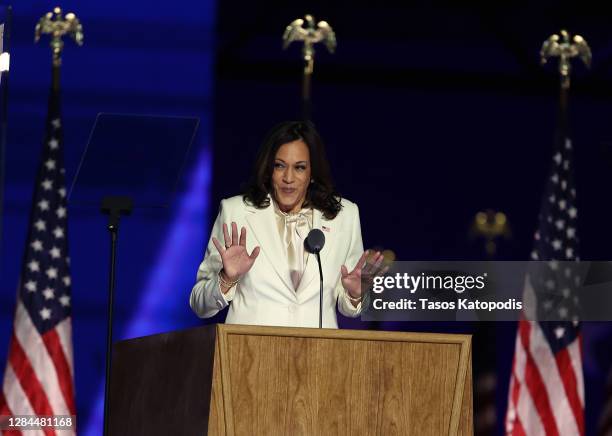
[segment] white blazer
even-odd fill
[[[190,306],[199,317],[206,318],[214,315],[231,303],[225,323],[306,327],[319,327],[319,273],[316,258],[310,255],[298,289],[294,290],[290,277],[288,262],[277,226],[273,205],[261,209],[245,204],[241,195],[221,200],[220,210],[213,227],[204,259],[197,272],[197,281],[190,294]],[[357,205],[342,198],[342,209],[333,220],[327,220],[318,209],[313,211],[313,228],[321,229],[325,236],[325,244],[320,254],[324,281],[323,304],[323,327],[337,328],[336,303],[343,316],[358,317],[361,311],[361,302],[356,308],[352,305],[341,283],[341,265],[345,265],[351,272],[363,251],[363,247],[358,209]],[[249,253],[259,244],[261,251],[250,271],[226,295],[221,292],[217,276],[222,267],[221,257],[211,240],[214,235],[223,245],[223,222],[229,226],[232,221],[236,222],[239,230],[243,225],[247,231],[246,247]]]

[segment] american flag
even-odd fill
[[[75,415],[71,319],[71,281],[69,269],[67,234],[67,210],[59,94],[59,67],[53,67],[53,84],[49,100],[45,139],[33,197],[29,229],[18,290],[13,330],[0,398],[0,416],[28,415],[32,416]],[[26,434],[57,434],[52,428],[42,431],[27,430]],[[8,432],[4,434],[21,434],[17,431]],[[60,434],[71,434],[63,430]]]
[[[506,434],[515,436],[558,435],[584,435],[584,384],[582,366],[580,324],[576,317],[576,303],[569,288],[558,281],[559,261],[578,261],[578,239],[576,233],[577,210],[575,202],[576,196],[573,178],[572,144],[566,132],[566,106],[562,96],[562,115],[551,167],[540,211],[538,229],[535,234],[534,248],[531,254],[533,260],[547,261],[548,276],[527,277],[526,289],[531,287],[538,297],[537,308],[539,314],[558,321],[534,321],[520,320],[517,333],[506,417]],[[558,293],[552,289],[564,289]],[[578,277],[567,277],[572,280]]]

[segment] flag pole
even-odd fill
[[[540,51],[541,64],[545,65],[551,57],[559,57],[558,66],[558,70],[560,77],[559,99],[558,124],[557,135],[567,136],[569,124],[569,91],[571,82],[570,79],[572,69],[571,60],[575,57],[579,57],[589,69],[592,61],[592,54],[589,46],[585,39],[579,35],[575,35],[571,36],[567,30],[563,29],[557,34],[554,34],[544,41]],[[558,136],[557,140],[564,140]]]
[[[540,53],[542,65],[552,57],[559,57],[560,84],[558,120],[553,154],[538,217],[538,226],[535,232],[531,260],[538,261],[537,279],[528,272],[525,279],[525,295],[531,295],[534,302],[531,314],[525,310],[518,324],[515,346],[515,353],[508,391],[508,403],[505,421],[506,435],[530,434],[535,432],[545,434],[557,433],[560,428],[569,434],[585,435],[584,400],[584,380],[581,355],[581,330],[577,295],[572,298],[573,283],[581,283],[581,277],[568,268],[563,275],[556,274],[560,262],[579,262],[579,239],[577,233],[577,215],[572,144],[568,127],[568,98],[570,85],[571,59],[578,56],[589,67],[591,60],[591,52],[585,40],[579,35],[571,36],[564,29],[558,34],[553,34],[543,43]],[[570,365],[557,366],[556,362],[575,355]],[[559,395],[552,397],[548,395],[560,383],[564,386]],[[551,297],[556,290],[563,292],[563,298],[559,300]],[[527,378],[527,374],[538,374]]]
[[[2,26],[0,33],[0,48],[0,98],[1,102],[0,113],[0,248],[2,243],[3,231],[4,199],[5,182],[7,130],[8,128],[8,84],[10,65],[10,44],[12,20],[12,8],[10,5],[6,7],[6,19]],[[0,251],[0,260],[1,258],[1,249]]]
[[[77,17],[72,12],[63,16],[61,8],[57,7],[41,17],[35,28],[34,42],[38,42],[43,34],[50,34],[50,46],[52,50],[52,61],[51,88],[48,105],[46,146],[50,151],[58,154],[57,160],[50,159],[40,164],[49,172],[58,171],[61,183],[57,183],[60,206],[55,212],[57,216],[66,219],[66,210],[65,169],[63,165],[63,152],[61,144],[63,144],[63,132],[60,107],[60,86],[62,58],[61,57],[64,46],[62,38],[67,35],[73,39],[77,45],[81,46],[83,42],[83,29]],[[54,235],[54,239],[63,239],[65,246],[59,249],[54,246],[50,251],[51,258],[58,258],[62,252],[66,258],[65,262],[69,264],[67,232],[62,233],[60,226],[50,229],[53,223],[50,219],[46,224],[42,219],[33,224],[40,231],[46,230]],[[49,287],[43,291],[45,299],[53,300],[55,290]],[[70,295],[65,294],[59,299],[62,306],[70,307]],[[45,179],[41,184],[44,190],[53,188],[53,181]],[[76,407],[74,403],[74,389],[72,389],[72,396],[69,401],[71,410],[76,414]],[[65,286],[69,287],[71,283],[70,276],[66,275],[62,279]],[[39,247],[34,246],[38,241],[33,241],[34,250],[42,249],[46,242],[41,243]],[[47,273],[50,279],[53,268],[49,268]],[[52,314],[55,309],[51,308],[48,313]],[[74,424],[71,420],[71,427],[74,432]],[[73,366],[73,362],[70,358],[70,365]]]
[[[61,57],[64,46],[63,38],[65,34],[73,38],[76,44],[80,46],[83,44],[83,30],[79,20],[74,13],[69,13],[63,16],[61,8],[57,7],[53,11],[46,14],[39,20],[35,28],[35,36],[34,40],[36,44],[43,34],[50,34],[50,46],[52,50],[52,86],[51,84],[52,93],[59,93],[60,85],[62,59]]]
[[[312,114],[311,85],[314,68],[314,60],[315,54],[314,45],[319,42],[323,42],[330,53],[334,53],[335,49],[337,45],[335,33],[330,25],[325,21],[319,21],[315,26],[315,20],[313,16],[308,14],[303,19],[299,18],[293,21],[287,26],[283,35],[283,48],[287,49],[290,44],[294,41],[299,41],[303,42],[302,57],[304,62],[304,66],[302,78],[302,118],[310,121]]]
[[[59,55],[62,49],[55,50],[58,45],[56,39],[71,28],[70,23],[75,24],[75,17],[67,22],[53,19],[55,14],[49,13],[38,22],[35,35],[36,41],[44,32],[53,34],[51,45],[54,49],[54,62],[45,133],[32,195],[29,223],[17,294],[13,329],[3,384],[0,395],[0,416],[45,416],[59,418],[46,423],[26,423],[14,428],[18,433],[22,430],[35,429],[53,432],[53,428],[75,434],[74,365],[72,348],[72,315],[70,263],[68,241],[68,221],[63,144],[63,132],[59,96]]]

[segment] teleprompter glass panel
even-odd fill
[[[69,203],[74,206],[99,208],[103,198],[107,196],[126,196],[132,198],[135,208],[152,208],[167,207],[171,201],[199,123],[199,118],[116,114],[100,113],[97,117],[69,194]]]

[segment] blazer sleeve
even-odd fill
[[[356,204],[352,204],[353,212],[353,216],[351,240],[347,257],[344,264],[351,271],[363,253],[363,245],[358,207]],[[343,287],[340,279],[336,288],[339,312],[348,317],[357,317],[361,314],[362,306],[361,301],[355,308],[348,297],[347,291]]]
[[[222,243],[224,240],[222,224],[230,221],[224,204],[227,201],[222,199],[218,215],[213,226],[204,259],[197,270],[196,283],[192,289],[189,302],[192,309],[199,317],[204,318],[212,317],[227,306],[234,297],[236,290],[236,286],[233,287],[225,294],[221,291],[219,282],[218,275],[222,268],[222,261],[220,255],[212,241],[213,236]]]

